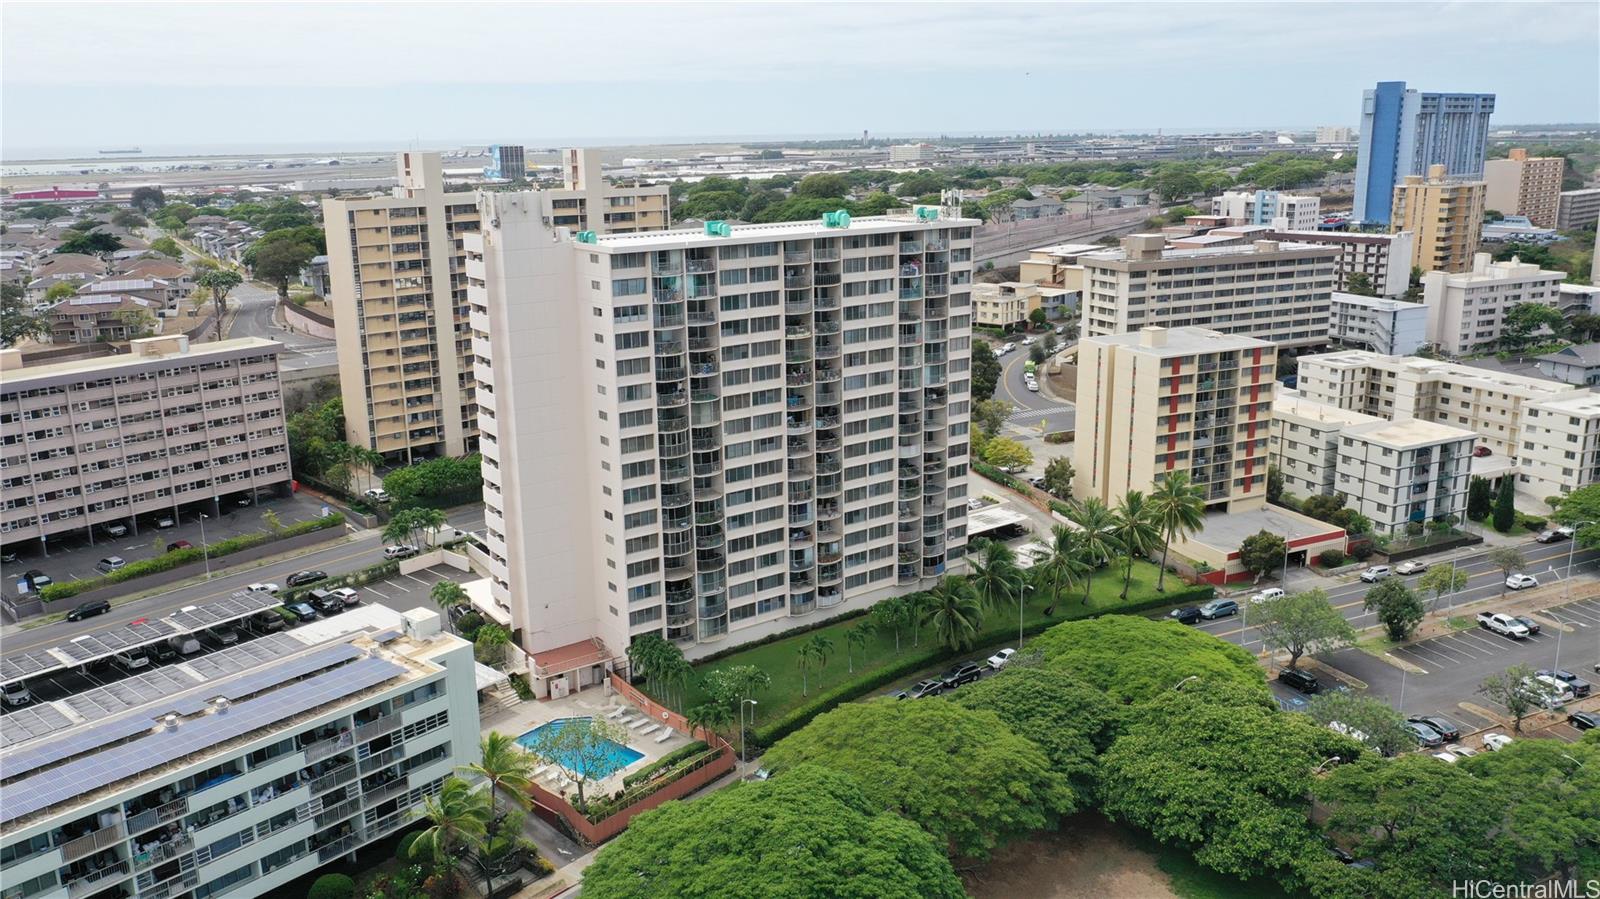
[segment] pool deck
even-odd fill
[[[656,742],[665,730],[658,722],[646,722],[644,713],[628,703],[606,684],[558,699],[517,702],[496,712],[480,721],[482,733],[496,731],[516,738],[541,725],[558,719],[578,717],[592,717],[620,725],[627,737],[620,742],[643,755],[639,760],[604,778],[585,783],[585,794],[591,796],[619,791],[625,775],[687,744],[689,740],[684,734],[674,731],[666,741]],[[553,768],[536,778],[542,787],[575,798],[576,788],[570,783],[564,783],[559,772]],[[618,718],[609,718],[620,708],[627,710]]]

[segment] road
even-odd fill
[[[1148,218],[1159,213],[1159,209],[1151,205],[1126,209],[1096,212],[1092,216],[1076,215],[981,226],[976,235],[973,262],[981,264],[992,260],[996,266],[1010,265],[1025,258],[1031,249],[1062,243],[1092,243],[1107,235],[1134,231]]]
[[[229,338],[258,337],[279,341],[286,348],[280,355],[281,368],[293,370],[336,363],[336,349],[333,341],[291,331],[276,322],[274,318],[277,296],[273,290],[246,280],[229,294],[230,304],[237,310],[228,329]]]
[[[188,605],[226,597],[254,582],[272,582],[282,585],[289,574],[304,569],[319,569],[334,575],[349,573],[381,562],[384,542],[377,531],[365,531],[344,542],[323,549],[302,553],[290,558],[232,572],[220,572],[211,579],[185,585],[151,596],[116,604],[111,613],[78,622],[58,621],[48,625],[8,633],[5,640],[6,652],[19,652],[60,644],[80,635],[107,629],[140,618],[159,618]],[[484,513],[481,505],[454,510],[449,516],[449,525],[461,530],[481,531],[484,525]],[[137,580],[127,583],[130,592],[138,590]],[[64,604],[62,612],[71,607],[69,602]]]
[[[1047,419],[1051,430],[1072,430],[1075,420],[1075,408],[1070,404],[1060,403],[1027,389],[1024,377],[1025,363],[1029,355],[1017,340],[1017,348],[1005,356],[999,358],[1002,368],[1002,375],[996,387],[995,398],[1011,403],[1016,410],[1007,420],[1011,422],[1037,425],[1040,419]]]

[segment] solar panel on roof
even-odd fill
[[[401,637],[401,631],[393,629],[385,630],[373,635],[372,639],[379,644],[385,644]]]
[[[0,793],[0,823],[7,823],[29,814],[206,749],[322,705],[343,698],[404,674],[406,668],[381,658],[364,658],[336,671],[327,672],[236,704],[223,712],[184,721],[174,730],[154,730],[147,736],[15,781]]]
[[[4,659],[0,659],[0,681],[9,682],[42,673],[47,670],[61,669],[63,663],[44,649],[30,652],[8,654]]]
[[[16,711],[0,718],[0,747],[9,746],[52,733],[71,726],[73,721],[52,704],[46,703]]]

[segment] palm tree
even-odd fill
[[[847,659],[848,672],[853,674],[853,660],[852,649],[862,650],[865,656],[865,646],[869,641],[871,631],[870,624],[863,623],[847,631],[844,636]]]
[[[812,642],[802,643],[797,652],[797,661],[802,677],[802,696],[808,695],[808,671],[814,659],[821,660],[821,649]]]
[[[875,627],[892,631],[894,636],[896,655],[901,651],[900,637],[902,629],[909,620],[909,605],[903,596],[897,596],[884,599],[873,605],[868,617]]]
[[[923,590],[905,595],[901,598],[905,605],[908,619],[913,628],[913,647],[917,648],[920,644],[920,630],[924,617],[925,612],[929,606],[930,601],[928,593]]]
[[[681,707],[686,694],[687,685],[693,676],[693,668],[680,651],[675,655],[669,656],[664,661],[660,675],[664,691],[671,706]]]
[[[703,704],[692,709],[685,715],[689,730],[689,738],[694,740],[696,732],[702,732],[707,738],[714,736],[719,729],[727,727],[733,719],[733,711],[723,703],[712,702]],[[705,741],[711,744],[711,738]]]
[[[940,642],[952,651],[969,648],[982,622],[982,607],[976,591],[967,576],[953,575],[942,578],[929,593],[931,597],[926,616]]]
[[[526,789],[531,784],[534,767],[533,758],[519,747],[514,738],[492,730],[480,740],[481,761],[457,769],[483,777],[488,782],[492,806],[498,811],[498,797],[501,786],[509,787],[517,792],[519,804],[525,804]],[[498,813],[494,822],[497,828],[500,817]]]
[[[218,341],[223,340],[223,318],[226,311],[226,298],[228,293],[243,282],[242,276],[235,272],[223,269],[210,269],[196,276],[194,282],[196,287],[210,291],[216,315],[215,328]]]
[[[382,453],[363,446],[352,446],[349,456],[349,464],[364,469],[367,474],[368,489],[372,487],[373,479],[378,468],[384,464],[385,458]]]
[[[493,813],[487,795],[475,790],[465,781],[452,776],[446,779],[437,795],[425,797],[418,816],[429,822],[429,826],[418,834],[409,850],[413,859],[430,859],[453,883],[461,854],[470,844],[486,835]]]
[[[448,620],[450,610],[468,603],[468,595],[461,585],[453,581],[444,580],[435,584],[430,591],[430,597],[446,615]]]
[[[1161,538],[1143,492],[1131,489],[1119,501],[1113,516],[1113,528],[1115,536],[1126,555],[1125,578],[1120,597],[1125,600],[1131,586],[1131,573],[1135,556],[1147,554]]]
[[[658,633],[647,633],[635,637],[629,645],[626,652],[629,659],[631,674],[635,677],[645,677],[647,692],[656,693],[656,681],[658,669],[663,659],[669,655],[673,645],[664,640]]]
[[[971,583],[988,610],[995,610],[1016,597],[1022,586],[1022,570],[1017,567],[1013,551],[1003,543],[991,540],[981,540],[976,547],[979,551],[976,557],[969,556],[969,563],[972,567]]]
[[[1089,566],[1084,577],[1085,590],[1082,601],[1087,605],[1089,600],[1094,569],[1111,558],[1119,545],[1111,532],[1114,523],[1111,511],[1097,498],[1090,497],[1077,505],[1069,517],[1081,527],[1076,541],[1082,554],[1082,560]]]
[[[1046,617],[1050,617],[1053,613],[1063,587],[1071,587],[1082,577],[1086,577],[1092,570],[1092,565],[1085,560],[1079,533],[1066,525],[1053,525],[1049,556],[1037,568],[1041,577],[1045,578],[1050,585],[1051,599],[1045,611]]]
[[[511,633],[504,627],[492,621],[482,625],[476,634],[474,640],[475,657],[479,662],[496,667],[505,665],[505,647],[511,643]]]
[[[1205,502],[1203,488],[1192,483],[1187,473],[1179,471],[1167,474],[1156,485],[1149,498],[1148,509],[1162,536],[1162,552],[1157,588],[1158,592],[1163,592],[1166,563],[1171,544],[1180,534],[1187,535],[1198,532],[1203,527]]]

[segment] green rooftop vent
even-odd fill
[[[916,209],[916,216],[919,221],[933,221],[938,220],[940,213],[939,208],[934,206],[918,206]]]
[[[731,227],[727,222],[718,220],[712,220],[704,222],[704,232],[706,236],[731,237]]]
[[[825,227],[834,228],[848,228],[851,220],[850,214],[845,210],[841,209],[833,212],[825,213],[821,219]]]
[[[577,233],[576,238],[579,243],[593,244],[597,243],[597,236],[595,231],[589,230],[584,230]]]

